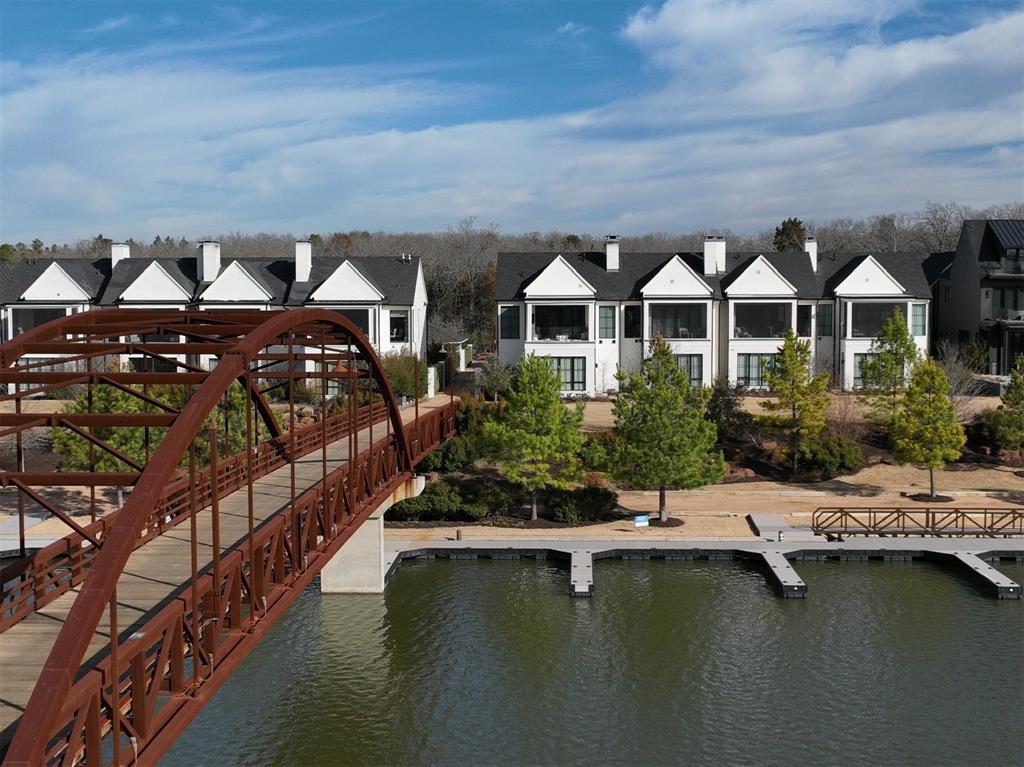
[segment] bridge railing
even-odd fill
[[[106,656],[74,684],[65,699],[56,726],[49,729],[44,764],[107,764],[130,758],[134,749],[141,763],[153,763],[182,732],[203,705],[370,513],[413,473],[404,464],[394,434],[378,439],[351,464],[341,466],[255,530],[251,558],[248,538],[238,542],[220,561],[220,580],[216,584],[210,567],[201,572],[193,591],[191,583],[117,648],[117,657]],[[420,458],[455,433],[455,402],[421,415],[407,430],[418,440]]]
[[[963,537],[1007,537],[1024,535],[1024,510],[1005,508],[935,508],[913,509],[898,507],[818,508],[812,515],[812,528],[815,533],[849,536],[853,535],[934,536]]]
[[[97,551],[80,533],[74,532],[0,571],[0,633],[82,582]],[[151,513],[137,546],[142,546],[158,534],[188,519],[192,502],[188,476],[183,474],[167,485],[161,502]],[[290,437],[286,431],[281,437],[256,445],[253,463],[253,478],[257,479],[288,464]],[[217,489],[222,498],[247,484],[247,463],[244,451],[218,461]],[[306,455],[321,448],[323,429],[319,423],[296,428],[296,458]],[[196,473],[195,508],[200,511],[211,503],[213,483],[207,466]],[[387,418],[388,408],[383,401],[364,406],[356,411],[355,426],[357,431],[366,427],[372,419],[375,423]],[[328,417],[326,421],[327,442],[333,442],[350,434],[350,414],[346,412]],[[105,531],[112,521],[114,512],[85,527],[86,531],[101,541]]]

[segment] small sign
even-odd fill
[[[636,515],[634,518],[635,527],[645,527],[649,526],[649,515],[644,514],[642,515]]]

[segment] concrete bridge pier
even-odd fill
[[[387,510],[398,501],[418,496],[425,488],[425,476],[415,476],[398,487],[371,515],[323,568],[320,575],[321,592],[325,594],[380,594],[384,592],[386,573],[384,546],[384,517]]]

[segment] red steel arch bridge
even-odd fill
[[[154,764],[259,640],[372,513],[412,492],[415,464],[455,432],[455,400],[448,396],[401,409],[380,361],[360,329],[338,313],[323,309],[199,311],[109,309],[68,316],[29,331],[0,346],[0,436],[16,443],[13,470],[0,472],[0,484],[9,498],[15,493],[22,523],[20,557],[2,570],[0,616],[0,708],[4,765]],[[30,466],[25,444],[32,429],[65,430],[80,442],[86,466],[63,472]],[[24,510],[29,507],[64,521],[69,534],[33,554],[25,551]],[[72,389],[78,397],[74,412],[40,412],[39,398]],[[118,392],[125,412],[103,412],[101,392]],[[125,501],[105,514],[97,513],[116,487]]]

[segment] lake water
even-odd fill
[[[225,685],[161,762],[166,767],[205,765],[936,765],[1023,765],[1024,754],[1024,602],[988,598],[957,571],[934,563],[795,563],[810,590],[807,600],[775,598],[759,569],[737,562],[602,560],[595,564],[596,597],[569,599],[567,567],[558,561],[435,561],[403,562],[382,596],[324,596],[310,588]],[[1024,565],[1001,562],[999,569],[1021,583]]]

